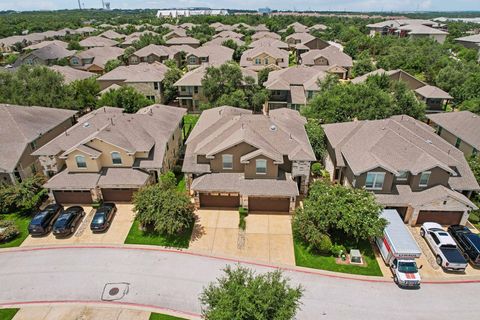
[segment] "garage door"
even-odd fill
[[[290,199],[288,198],[280,198],[258,197],[249,197],[248,202],[249,207],[249,211],[277,212],[282,212],[289,213]]]
[[[463,215],[463,211],[433,211],[421,210],[417,220],[417,224],[421,224],[425,222],[436,222],[443,225],[448,225],[459,224]]]
[[[105,202],[109,201],[116,202],[131,202],[133,194],[139,189],[120,189],[122,188],[115,189],[107,188],[103,188],[102,191],[103,201]]]
[[[207,207],[230,208],[238,208],[240,205],[240,198],[239,196],[221,195],[212,195],[201,193],[200,196],[200,206],[203,207]]]
[[[58,191],[53,191],[53,194],[56,202],[60,204],[88,204],[92,203],[92,199],[91,194],[89,190],[80,190],[76,191],[64,190],[56,190]]]

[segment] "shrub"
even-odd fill
[[[330,253],[332,249],[333,244],[332,243],[330,236],[326,234],[322,234],[319,238],[318,240],[319,240],[315,247],[317,248],[319,252],[324,253]]]
[[[330,251],[333,255],[339,257],[341,253],[345,253],[346,252],[346,248],[342,245],[335,244],[331,247]]]
[[[240,207],[239,210],[239,227],[241,230],[245,230],[246,228],[246,219],[245,219],[248,215],[248,209],[244,208],[245,207]]]
[[[323,166],[319,163],[313,163],[311,167],[311,171],[313,175],[317,177],[322,175]]]
[[[7,242],[12,240],[17,237],[20,233],[20,232],[14,221],[6,220],[4,221],[0,221],[0,243]]]
[[[469,221],[474,224],[478,224],[480,222],[480,218],[477,212],[476,211],[472,211],[469,216]]]
[[[175,175],[176,176],[180,175],[181,173],[182,175],[182,167],[179,165],[175,165],[172,170],[172,171]]]

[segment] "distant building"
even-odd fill
[[[197,8],[189,8],[185,9],[173,9],[157,10],[157,18],[169,18],[186,17],[198,15],[228,15],[228,10],[224,9]]]
[[[268,7],[264,7],[266,8],[259,8],[258,11],[260,14],[270,14],[272,11],[273,10]]]

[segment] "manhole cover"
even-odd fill
[[[114,296],[118,294],[119,292],[119,288],[115,287],[109,290],[109,295]]]

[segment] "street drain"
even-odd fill
[[[129,283],[107,283],[104,287],[102,294],[102,300],[107,301],[111,301],[120,300],[126,296],[124,295],[127,295],[129,291]]]

